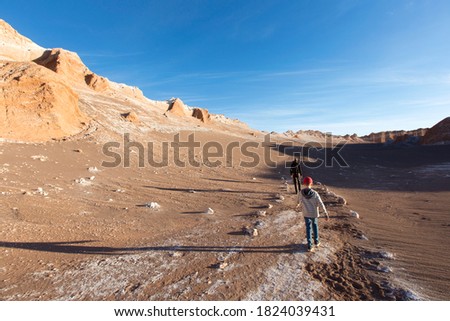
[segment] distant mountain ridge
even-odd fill
[[[424,137],[429,129],[427,128],[418,128],[420,129],[405,131],[407,130],[385,131],[374,133],[359,137],[365,141],[376,143],[385,143],[389,141],[403,141],[406,137],[411,136],[420,137],[418,138]]]
[[[405,130],[385,131],[368,134],[370,135],[359,136],[355,134],[349,135],[332,135],[334,139],[340,139],[355,143],[393,143],[393,144],[410,142],[408,143],[430,144],[450,143],[450,118],[449,116],[435,125],[431,128],[421,128],[413,130]],[[304,136],[314,137],[324,139],[329,134],[316,130],[300,130],[296,132],[289,130],[282,135],[293,138],[300,138]]]
[[[450,143],[450,117],[447,117],[435,125],[427,131],[427,132],[424,136],[422,142],[425,144],[437,144]]]

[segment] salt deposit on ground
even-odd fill
[[[156,202],[149,202],[145,204],[145,206],[151,209],[156,210],[160,209],[161,207],[161,205]]]
[[[35,155],[30,157],[34,160],[47,161],[48,159],[48,157],[47,156],[39,155]]]

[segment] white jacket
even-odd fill
[[[319,194],[314,190],[309,188],[304,188],[299,194],[299,199],[300,209],[302,210],[304,218],[305,217],[315,218],[319,217],[319,206],[321,207],[324,213],[328,216],[327,211],[321,199]]]

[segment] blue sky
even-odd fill
[[[338,134],[355,133],[362,135],[375,131],[429,127],[450,115],[450,0],[420,1],[364,0],[233,0],[83,1],[44,1],[0,0],[0,16],[20,32],[43,47],[60,47],[77,52],[91,70],[114,81],[139,86],[148,98],[159,100],[179,97],[190,106],[198,106],[242,120],[257,129],[282,132],[287,130],[314,129]]]

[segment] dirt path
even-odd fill
[[[361,233],[354,229],[351,219],[343,216],[344,209],[335,205],[324,188],[317,186],[330,209],[331,221],[321,221],[322,247],[313,253],[307,253],[304,241],[304,227],[300,213],[294,211],[296,196],[285,191],[273,194],[273,209],[267,210],[267,215],[258,217],[256,213],[265,209],[250,209],[247,214],[209,218],[200,225],[188,230],[179,229],[161,241],[145,242],[131,246],[122,240],[111,244],[106,242],[86,241],[48,244],[44,247],[27,243],[8,246],[10,255],[21,255],[20,263],[28,267],[12,282],[6,277],[0,293],[2,300],[324,300],[333,299],[342,300],[403,299],[405,294],[397,290],[383,278],[372,275],[380,272],[382,255],[364,258],[363,252],[348,243],[348,239],[361,237]],[[254,237],[241,233],[244,226],[257,226],[259,235]],[[192,214],[200,217],[208,214]],[[278,196],[284,196],[283,203]],[[273,186],[275,191],[281,187]]]

